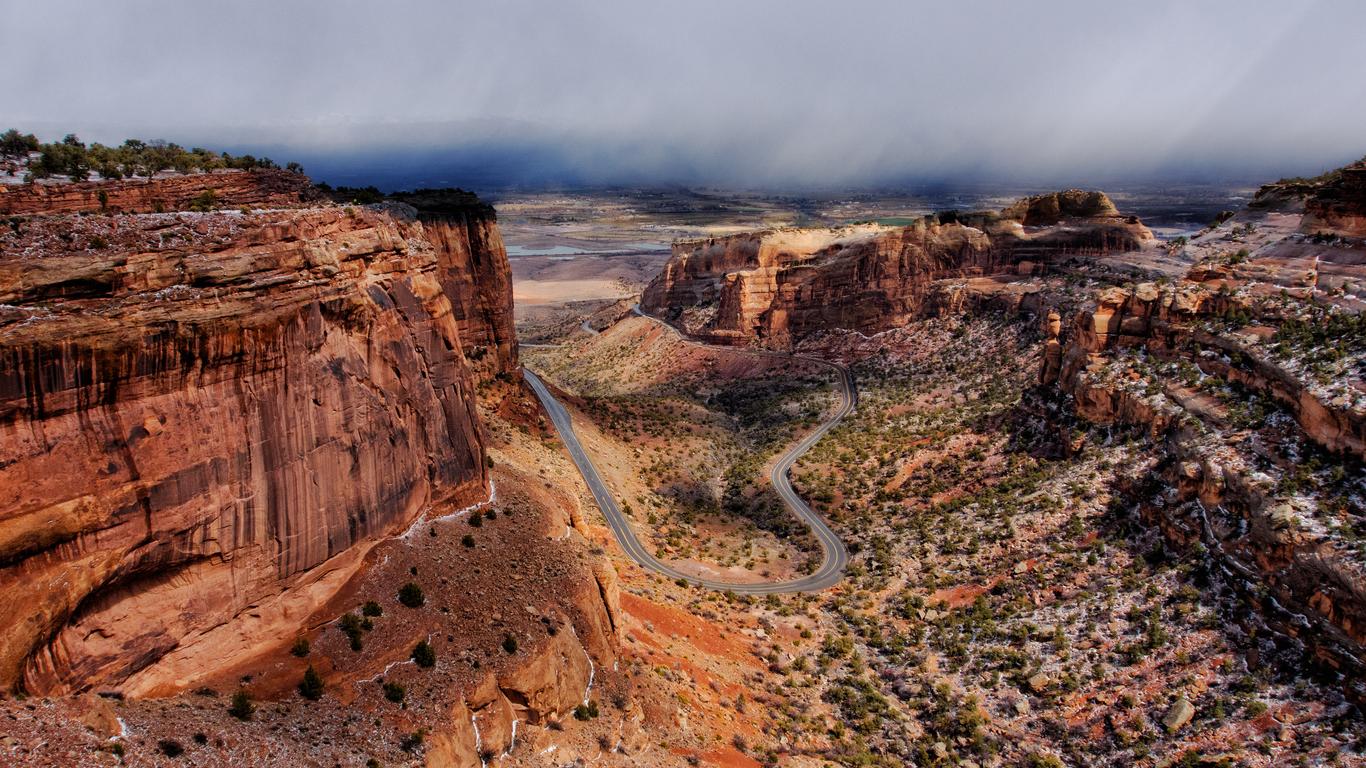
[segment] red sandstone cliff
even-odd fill
[[[416,192],[394,194],[393,198],[414,207],[425,226],[426,236],[443,254],[441,274],[443,289],[451,299],[467,357],[481,380],[515,371],[519,364],[513,317],[511,269],[492,208],[470,194],[454,190],[420,190]]]
[[[1339,170],[1332,180],[1319,186],[1306,202],[1302,231],[1311,234],[1322,232],[1357,238],[1366,237],[1366,160]]]
[[[281,170],[260,169],[252,171],[222,171],[213,173],[170,176],[153,180],[141,179],[71,183],[39,183],[0,186],[0,215],[54,214],[99,211],[138,213],[185,210],[207,190],[212,190],[217,203],[225,207],[293,207],[313,196],[309,179],[303,175]]]
[[[676,243],[669,263],[643,294],[642,309],[681,321],[689,331],[713,341],[787,346],[818,330],[838,328],[870,333],[887,329],[923,312],[932,281],[950,277],[970,277],[1035,269],[1037,265],[1072,257],[1138,249],[1152,242],[1152,234],[1135,219],[1122,217],[1103,193],[1074,190],[1024,199],[1001,212],[929,217],[903,229],[860,224],[833,230],[779,230]]]
[[[172,691],[254,652],[262,637],[286,636],[351,576],[376,540],[407,527],[429,503],[466,503],[487,493],[482,430],[476,411],[470,357],[491,376],[516,370],[507,261],[490,210],[420,222],[403,211],[307,207],[291,173],[217,173],[145,182],[86,185],[30,189],[0,199],[11,212],[32,212],[41,198],[61,211],[96,208],[155,211],[211,188],[226,205],[294,206],[263,213],[181,213],[27,217],[0,235],[0,594],[25,596],[0,606],[0,683],[42,693],[115,688],[134,695]]]

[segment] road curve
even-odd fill
[[[788,475],[794,462],[853,410],[858,399],[852,375],[844,367],[818,358],[786,355],[772,352],[753,352],[770,356],[795,357],[832,368],[837,372],[841,390],[841,406],[835,413],[778,460],[770,473],[770,479],[779,495],[795,515],[811,528],[822,548],[824,557],[821,566],[813,573],[798,579],[782,582],[740,583],[700,578],[684,573],[659,560],[642,545],[578,439],[569,413],[534,372],[524,369],[524,376],[547,412],[623,550],[641,566],[670,578],[713,589],[743,594],[770,594],[821,591],[839,582],[848,563],[848,552],[842,541],[792,488]],[[677,329],[640,311],[638,305],[631,307],[634,313],[659,323],[677,334]]]

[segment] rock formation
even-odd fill
[[[677,243],[664,272],[647,287],[642,300],[643,310],[682,322],[689,331],[714,342],[787,346],[816,331],[837,328],[871,333],[891,328],[924,311],[933,281],[951,277],[969,278],[1005,273],[1029,273],[1045,265],[1070,258],[1143,248],[1153,241],[1151,233],[1136,219],[1120,216],[1104,193],[1074,190],[1024,199],[998,213],[940,214],[901,228],[859,224],[833,230],[778,230]]]
[[[199,200],[202,208],[214,204],[228,208],[296,206],[303,200],[315,197],[309,179],[300,174],[279,170],[261,169],[252,171],[223,171],[211,173],[173,176],[151,180],[141,179],[71,183],[41,183],[0,186],[0,215],[47,215],[98,211],[107,212],[144,213],[187,210]]]
[[[1329,181],[1319,186],[1305,202],[1305,213],[1300,230],[1308,234],[1329,233],[1347,237],[1366,237],[1366,160],[1342,169]]]
[[[0,238],[0,584],[5,594],[25,596],[0,606],[0,684],[42,694],[109,688],[136,695],[172,692],[255,653],[263,638],[283,638],[348,580],[376,540],[403,529],[430,503],[467,503],[486,495],[484,440],[474,401],[473,361],[488,377],[513,374],[517,363],[507,263],[490,209],[474,205],[417,219],[409,209],[309,207],[297,174],[259,171],[178,177],[162,180],[4,189],[0,209],[15,214],[81,210],[170,211],[210,189],[223,205],[289,207],[263,212],[150,213],[16,218]]]
[[[617,600],[596,592],[596,584],[588,584],[569,597],[584,626],[582,635],[566,617],[557,615],[548,623],[561,629],[517,664],[484,674],[477,684],[462,693],[451,706],[446,723],[438,723],[425,761],[430,768],[479,768],[482,756],[503,754],[514,748],[517,724],[541,725],[562,721],[588,699],[597,670],[615,663],[617,641],[609,617],[620,610]]]
[[[1048,334],[1042,352],[1041,379],[1047,388],[1056,385],[1075,414],[1094,424],[1140,426],[1166,456],[1152,486],[1136,489],[1143,517],[1178,545],[1200,549],[1236,589],[1250,590],[1268,624],[1344,675],[1357,697],[1366,696],[1366,588],[1366,568],[1336,522],[1352,508],[1342,500],[1356,488],[1366,453],[1366,397],[1362,396],[1360,300],[1344,288],[1360,278],[1356,246],[1325,243],[1321,233],[1350,237],[1359,220],[1361,168],[1348,168],[1316,181],[1266,186],[1251,209],[1193,238],[1186,254],[1195,261],[1180,279],[1102,286],[1066,327]],[[1336,481],[1298,481],[1311,448],[1337,466]]]
[[[451,299],[466,357],[482,380],[514,371],[518,368],[517,344],[512,315],[512,288],[511,271],[492,207],[479,201],[474,195],[453,190],[420,190],[412,193],[398,193],[390,197],[415,208],[419,219],[424,223],[426,238],[442,252],[440,275],[443,289]]]

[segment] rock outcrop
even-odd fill
[[[9,211],[87,210],[92,196],[104,210],[168,210],[212,185],[221,203],[286,206],[288,210],[28,218],[0,234],[0,584],[5,594],[25,596],[0,607],[0,684],[42,694],[112,688],[134,696],[172,692],[255,653],[263,638],[285,637],[350,578],[376,540],[405,528],[428,504],[465,504],[487,494],[484,446],[470,358],[489,376],[512,373],[517,363],[506,260],[491,212],[480,207],[423,221],[400,209],[309,207],[294,174],[255,172],[178,177],[161,181],[36,187],[0,198]]]
[[[1048,264],[1070,258],[1143,248],[1153,241],[1150,231],[1135,219],[1122,217],[1103,193],[1072,191],[1024,199],[999,213],[949,214],[927,217],[905,228],[859,225],[829,230],[778,230],[677,243],[665,270],[644,290],[642,309],[682,323],[688,331],[713,342],[787,347],[813,332],[836,328],[869,333],[886,330],[924,312],[933,281],[954,277],[969,278],[1006,273],[1029,273]]]
[[[301,174],[280,170],[261,169],[250,171],[232,171],[168,176],[164,178],[70,183],[39,183],[0,186],[0,215],[14,216],[90,212],[148,213],[185,210],[199,202],[204,207],[213,204],[229,208],[252,207],[292,207],[315,197],[309,179]]]
[[[1279,360],[1258,333],[1220,333],[1210,328],[1232,313],[1253,311],[1230,295],[1199,283],[1185,282],[1169,287],[1146,282],[1131,288],[1112,287],[1101,291],[1092,306],[1075,317],[1058,379],[1075,398],[1082,416],[1101,424],[1116,420],[1149,423],[1158,416],[1124,416],[1118,403],[1125,401],[1125,387],[1114,388],[1096,381],[1103,373],[1111,352],[1123,348],[1140,349],[1164,359],[1185,359],[1204,375],[1231,382],[1275,400],[1296,421],[1307,437],[1326,449],[1366,459],[1366,408],[1354,399],[1317,386],[1312,378],[1292,372],[1293,360]],[[1055,352],[1045,348],[1045,359]]]
[[[443,289],[451,299],[466,357],[482,381],[515,371],[519,365],[513,317],[511,270],[493,209],[472,194],[453,190],[420,190],[412,193],[396,193],[392,198],[414,207],[425,226],[426,238],[442,252],[440,273]]]
[[[1301,224],[1301,231],[1307,234],[1325,233],[1354,238],[1366,237],[1366,160],[1338,170],[1331,180],[1319,186],[1305,202],[1305,215]]]
[[[425,762],[431,768],[479,768],[485,755],[504,755],[514,747],[518,725],[545,725],[566,720],[574,709],[590,701],[599,668],[609,668],[615,663],[619,640],[614,619],[621,611],[617,596],[614,571],[606,561],[598,561],[593,582],[582,584],[566,597],[577,620],[558,614],[544,619],[547,626],[556,629],[538,647],[498,669],[487,672],[478,682],[462,693],[450,708],[447,722],[437,724]]]
[[[1157,470],[1132,489],[1143,518],[1177,545],[1202,555],[1206,567],[1257,607],[1261,620],[1288,641],[1342,674],[1353,696],[1366,699],[1366,565],[1359,555],[1352,526],[1366,457],[1366,398],[1360,363],[1363,348],[1360,300],[1342,287],[1361,278],[1355,246],[1318,235],[1350,236],[1359,169],[1348,168],[1315,180],[1268,185],[1249,211],[1192,239],[1190,247],[1199,258],[1181,279],[1102,286],[1068,324],[1048,324],[1041,356],[1043,391],[1061,394],[1070,412],[1093,424],[1140,427],[1161,456]],[[1306,269],[1331,272],[1336,282],[1292,278]]]

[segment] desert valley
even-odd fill
[[[3,742],[10,764],[684,765],[1349,764],[1361,757],[1364,599],[1362,324],[1366,167],[1356,164],[1316,178],[1277,182],[1185,234],[1161,237],[1098,190],[1029,195],[1002,207],[794,227],[779,207],[696,216],[686,204],[635,215],[635,230],[595,214],[546,223],[529,214],[564,201],[514,202],[511,216],[459,190],[423,190],[371,199],[271,167],[190,169],[129,178],[0,186],[4,427],[0,485],[4,490]],[[669,252],[647,239],[658,229],[674,238]]]
[[[1366,141],[1366,5],[1348,0],[1115,4],[808,0],[328,3],[0,1],[7,99],[0,123],[0,768],[1190,768],[1366,767]]]

